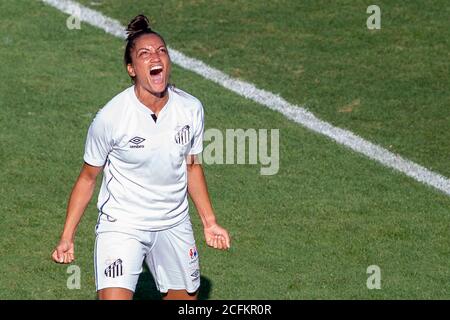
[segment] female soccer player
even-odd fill
[[[74,238],[77,226],[93,194],[97,175],[103,170],[103,179],[98,200],[99,217],[96,227],[96,239],[94,256],[96,285],[99,299],[132,299],[143,263],[145,261],[164,299],[196,299],[200,283],[199,260],[188,210],[187,192],[193,201],[202,221],[207,245],[217,249],[225,250],[230,248],[230,238],[228,232],[218,225],[210,202],[202,167],[195,156],[202,151],[204,121],[203,107],[199,100],[185,92],[169,84],[171,62],[165,42],[161,36],[150,28],[148,20],[144,15],[138,15],[129,24],[127,30],[128,35],[124,58],[126,67],[134,85],[117,95],[97,113],[89,129],[85,147],[84,164],[70,196],[65,224],[60,241],[52,255],[54,262],[70,264],[74,259]]]

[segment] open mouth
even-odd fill
[[[155,84],[158,84],[162,83],[163,79],[163,68],[161,65],[157,65],[150,68],[150,76],[152,80]]]

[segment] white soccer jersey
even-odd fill
[[[104,166],[102,183],[97,204],[100,214],[106,214],[108,218],[121,224],[141,230],[159,231],[173,227],[182,221],[188,214],[186,155],[191,154],[198,154],[202,152],[204,123],[202,105],[198,99],[179,89],[168,88],[169,99],[159,114],[156,122],[152,119],[153,112],[139,101],[132,86],[119,94],[97,113],[89,129],[85,147],[84,162],[94,166]]]

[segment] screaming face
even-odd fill
[[[169,81],[171,65],[167,49],[161,38],[155,34],[146,34],[139,37],[136,41],[131,53],[132,63],[127,65],[127,69],[130,76],[134,78],[135,84],[136,86],[141,87],[155,96],[159,96],[163,95],[167,87]]]

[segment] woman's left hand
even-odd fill
[[[230,237],[227,230],[216,224],[204,228],[204,232],[205,238],[207,245],[216,249],[223,250],[228,250],[230,247]]]

